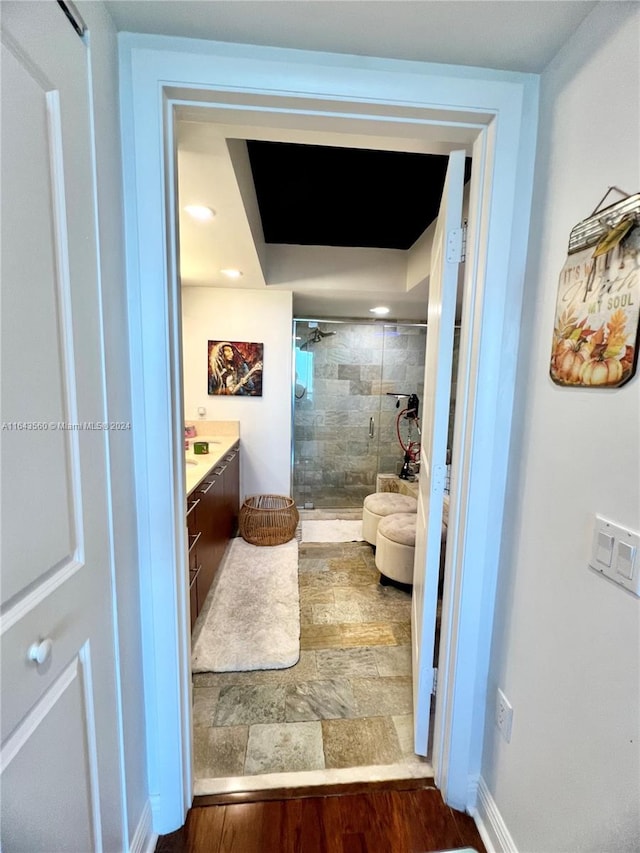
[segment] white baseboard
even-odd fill
[[[470,813],[474,819],[488,853],[518,853],[515,843],[484,780],[480,777],[477,782],[474,796],[470,785]]]
[[[153,832],[152,825],[152,814],[151,805],[148,800],[144,807],[134,834],[130,847],[130,853],[152,853],[155,849],[158,838],[157,834]]]
[[[473,814],[476,808],[478,793],[479,776],[473,776],[469,777],[466,810],[469,814]]]

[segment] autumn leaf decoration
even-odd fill
[[[602,359],[606,348],[605,337],[605,326],[603,323],[593,334],[593,336],[590,342],[589,353],[593,359]]]
[[[570,309],[566,309],[559,319],[554,332],[557,340],[571,341],[575,344],[576,348],[588,341],[589,337],[594,334],[595,331],[586,326],[587,316],[579,322]]]
[[[570,308],[564,311],[560,317],[554,330],[557,339],[568,339],[577,327],[577,318]]]
[[[610,321],[606,324],[608,329],[608,334],[606,342],[606,348],[603,354],[603,358],[617,357],[622,353],[625,348],[625,343],[626,339],[625,328],[627,318],[625,312],[619,309],[611,316]]]

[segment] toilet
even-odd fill
[[[377,531],[375,561],[377,567],[381,574],[380,582],[384,584],[389,579],[398,583],[408,585],[413,585],[413,576],[417,518],[417,512],[404,512],[388,515],[379,522]]]
[[[378,492],[365,497],[363,505],[362,532],[364,540],[375,546],[378,527],[382,519],[390,515],[398,513],[417,513],[417,498],[393,492]]]

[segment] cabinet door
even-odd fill
[[[188,505],[186,518],[187,522],[189,557],[189,570],[196,570],[198,563],[198,544],[201,537],[199,522],[198,508],[201,502],[201,497],[198,495],[188,497]]]
[[[190,570],[189,574],[190,610],[190,622],[191,630],[193,630],[199,611],[199,605],[197,593],[199,570]]]
[[[198,602],[201,607],[222,557],[227,540],[224,508],[223,477],[211,473],[202,484],[199,491],[200,503],[198,507],[198,521],[200,536],[198,543],[198,562],[200,566],[200,571],[198,587]]]
[[[190,621],[192,631],[199,612],[199,605],[197,593],[197,578],[199,573],[198,552],[199,541],[201,537],[198,519],[198,508],[201,502],[201,498],[197,494],[188,496],[186,520],[187,525],[188,545],[189,586],[190,600]]]
[[[224,474],[225,482],[224,480],[225,499],[229,533],[230,538],[235,536],[237,531],[240,497],[239,472],[239,451],[236,447],[225,457],[224,462],[226,468]]]

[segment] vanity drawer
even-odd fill
[[[202,537],[199,521],[198,507],[201,502],[200,496],[188,498],[186,519],[187,525],[188,549],[188,564],[190,570],[196,570],[198,563],[198,544]]]
[[[198,584],[197,580],[199,575],[200,569],[198,567],[194,569],[190,569],[189,574],[190,609],[190,620],[191,630],[193,630],[199,612],[198,589],[197,591]]]

